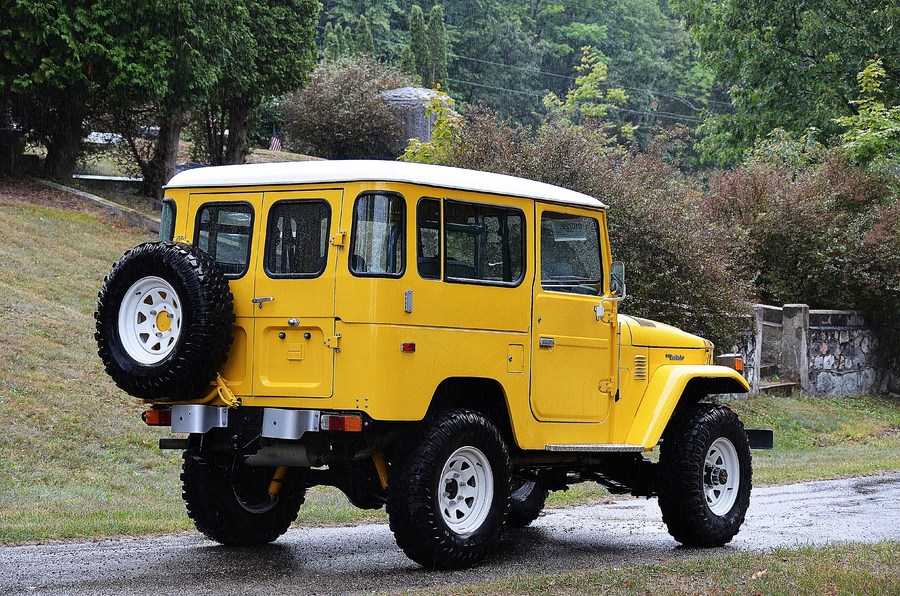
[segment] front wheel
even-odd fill
[[[701,403],[684,412],[672,420],[664,436],[660,451],[659,505],[670,534],[678,541],[687,546],[705,547],[720,546],[731,541],[742,525],[749,505],[752,480],[751,454],[744,426],[733,411],[723,406]]]
[[[506,444],[496,426],[479,413],[465,410],[453,410],[439,415],[425,425],[406,456],[392,463],[387,506],[391,528],[399,545],[412,560],[428,568],[455,569],[468,567],[486,558],[500,540],[505,524],[510,495],[510,460]]]
[[[184,453],[182,476],[183,494],[189,516],[199,531],[211,539],[228,546],[252,546],[272,542],[284,533],[295,519],[305,498],[305,486],[296,484],[288,473],[275,497],[270,496],[269,489],[275,475],[275,467],[248,467],[238,455],[229,462],[216,462],[197,450],[189,450]]]

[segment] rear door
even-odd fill
[[[237,395],[247,395],[251,392],[252,348],[254,324],[254,314],[251,301],[254,295],[255,269],[252,259],[259,233],[259,213],[262,203],[263,193],[234,193],[222,192],[218,193],[191,193],[187,212],[194,214],[188,225],[185,238],[214,258],[229,280],[234,300],[234,311],[236,319],[232,335],[233,341],[226,364],[220,374]]]
[[[263,195],[259,231],[260,239],[255,258],[256,281],[251,303],[255,324],[254,339],[253,394],[257,396],[286,397],[331,397],[333,390],[334,343],[331,339],[335,332],[335,292],[334,281],[337,248],[329,240],[338,233],[342,196],[342,189],[267,192]]]

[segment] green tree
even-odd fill
[[[342,57],[350,56],[355,54],[355,44],[351,27],[349,25],[345,25],[342,29],[341,45]]]
[[[340,45],[337,34],[335,32],[334,27],[331,21],[326,23],[323,40],[323,56],[325,60],[332,61],[338,59],[340,55]]]
[[[94,2],[83,0],[68,1],[52,0],[40,3],[0,0],[0,14],[4,14],[4,25],[0,26],[0,87],[16,98],[16,121],[24,127],[31,137],[47,147],[45,168],[48,175],[62,180],[71,179],[84,135],[84,122],[94,114],[99,86],[94,77],[95,69],[106,59],[112,36],[101,23],[112,16],[108,6],[95,6]]]
[[[357,23],[356,36],[356,49],[358,54],[363,55],[375,55],[374,41],[371,30],[369,26],[368,21],[364,15],[360,15]]]
[[[708,159],[723,161],[739,159],[744,151],[775,128],[782,128],[793,134],[802,134],[810,127],[818,127],[826,138],[840,131],[833,118],[857,114],[858,106],[851,102],[856,93],[856,74],[865,68],[866,61],[877,55],[882,57],[886,74],[883,98],[887,106],[900,100],[900,36],[895,34],[900,18],[900,6],[893,0],[871,0],[864,2],[849,0],[672,0],[672,6],[684,19],[720,83],[730,89],[736,111],[710,119],[705,128],[706,139],[703,146]]]
[[[214,87],[210,102],[201,113],[206,134],[207,162],[215,164],[242,164],[249,150],[248,135],[252,126],[251,117],[254,111],[267,100],[298,88],[307,81],[316,59],[315,30],[319,7],[317,0],[243,0],[246,8],[231,22],[228,53],[231,59],[225,62],[221,76]]]
[[[870,61],[866,68],[858,74],[861,93],[861,98],[851,102],[856,108],[856,113],[837,118],[835,122],[848,129],[841,135],[842,149],[858,163],[866,164],[871,163],[877,167],[884,164],[900,162],[900,104],[888,108],[883,101],[883,81],[887,77],[881,58]]]
[[[448,68],[448,44],[445,27],[444,12],[441,6],[435,5],[430,12],[427,30],[429,55],[428,66],[428,77],[427,81],[423,79],[423,85],[432,88],[439,84],[442,88],[447,88]]]
[[[414,58],[415,64],[415,72],[420,78],[423,85],[430,79],[430,55],[425,23],[424,14],[420,6],[413,4],[409,14],[409,44],[410,52]]]

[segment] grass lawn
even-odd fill
[[[896,565],[899,542],[887,542],[873,545],[841,544],[817,548],[779,549],[769,553],[747,553],[610,569],[580,570],[556,575],[521,573],[484,583],[460,587],[448,585],[423,590],[419,593],[462,594],[551,594],[565,595],[588,594],[624,595],[643,594],[760,594],[793,596],[797,594],[857,594],[861,595],[896,594],[900,591],[900,566]]]
[[[96,297],[104,275],[125,249],[152,238],[142,231],[114,222],[101,212],[85,207],[68,195],[30,182],[0,180],[0,358],[0,417],[5,423],[0,439],[0,543],[9,544],[56,539],[174,532],[192,529],[181,502],[179,481],[180,453],[157,450],[157,440],[169,432],[147,427],[140,421],[141,404],[116,389],[101,368],[93,338]],[[754,453],[755,485],[900,470],[900,400],[881,398],[828,399],[759,397],[730,403],[750,426],[769,426],[776,430],[776,451]],[[337,490],[314,488],[300,514],[299,524],[349,523],[385,519],[385,513],[355,510]],[[550,497],[550,507],[608,499],[606,491],[585,483]]]

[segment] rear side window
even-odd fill
[[[497,284],[518,285],[524,277],[524,214],[520,210],[506,207],[449,201],[444,206],[445,253],[444,270],[446,279]]]
[[[351,273],[358,276],[399,277],[403,275],[405,265],[404,260],[405,248],[405,202],[402,196],[397,194],[365,193],[357,198],[354,208],[354,216],[349,265]]]
[[[441,241],[440,218],[440,201],[436,199],[422,198],[417,205],[417,266],[419,275],[424,279],[440,279],[440,251]]]
[[[247,271],[249,264],[253,218],[253,209],[248,203],[205,203],[198,212],[195,233],[194,244],[214,258],[228,278],[234,279],[243,276]]]
[[[597,295],[602,294],[602,267],[599,240],[599,224],[595,218],[552,212],[544,212],[541,217],[541,287],[546,290],[569,293]]]
[[[328,232],[330,228],[330,206],[326,201],[312,200],[293,201],[289,200],[276,203],[269,212],[268,228],[266,238],[265,271],[270,278],[308,278],[320,276],[325,270],[327,258]]]

